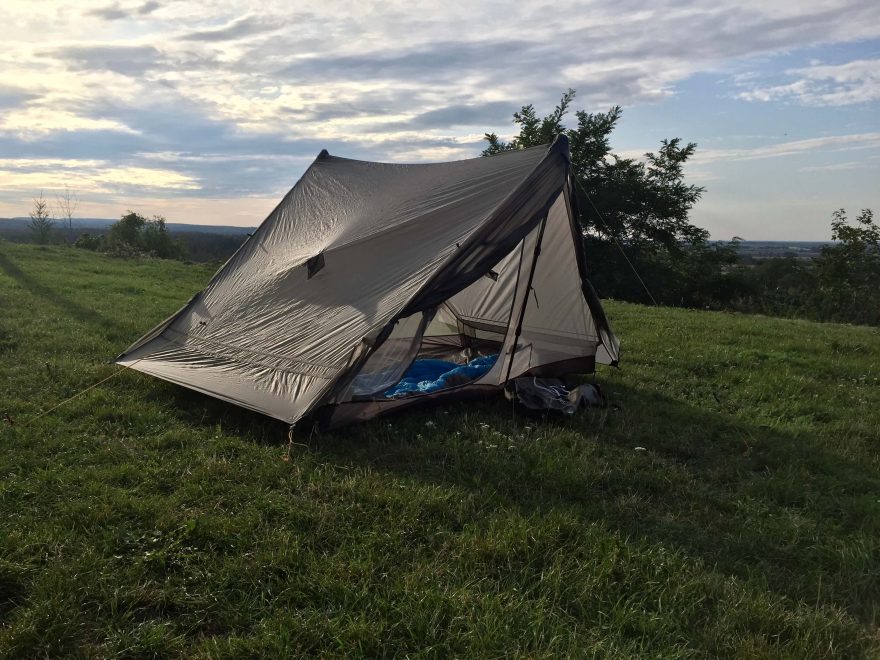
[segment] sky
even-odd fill
[[[113,218],[130,209],[176,222],[256,226],[322,150],[357,159],[402,162],[448,161],[479,156],[486,131],[513,136],[512,113],[529,102],[546,115],[568,87],[578,91],[573,108],[596,112],[620,104],[625,112],[611,140],[614,152],[631,158],[657,149],[662,139],[678,137],[699,145],[686,169],[687,181],[707,188],[690,217],[718,240],[828,240],[832,211],[844,206],[853,218],[865,206],[880,212],[880,3],[875,0],[808,0],[524,2],[467,1],[239,2],[232,0],[2,0],[0,16],[0,216],[25,216],[40,193],[52,202],[68,187],[78,198],[77,216]]]

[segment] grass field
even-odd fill
[[[608,302],[609,317],[623,344],[622,367],[597,373],[613,405],[562,421],[542,423],[520,417],[504,399],[417,411],[322,435],[300,437],[287,463],[285,425],[128,370],[30,425],[33,417],[117,369],[106,362],[200,289],[212,273],[208,267],[158,261],[119,261],[68,248],[0,244],[0,410],[16,422],[0,426],[0,654],[4,657],[288,657],[296,654],[437,657],[879,657],[880,638],[880,330]]]

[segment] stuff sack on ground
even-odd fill
[[[584,384],[571,388],[567,387],[562,380],[553,378],[521,377],[512,380],[508,391],[508,398],[512,398],[528,411],[537,413],[556,412],[566,415],[573,415],[579,408],[595,406],[601,407],[606,405],[606,398],[597,384]]]

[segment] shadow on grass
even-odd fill
[[[81,322],[94,325],[113,330],[119,330],[118,326],[97,312],[81,305],[60,294],[55,290],[39,282],[31,276],[21,270],[18,265],[11,261],[7,255],[0,251],[0,268],[8,276],[17,282],[31,294],[44,299],[75,319]]]
[[[302,430],[296,440],[307,443],[314,459],[343,467],[363,467],[434,485],[445,484],[467,489],[490,504],[485,510],[514,509],[527,516],[540,516],[563,510],[624,535],[675,548],[709,569],[731,575],[808,605],[837,605],[865,624],[875,625],[880,617],[880,564],[874,539],[880,529],[873,504],[880,489],[880,476],[873,469],[828,449],[812,433],[797,436],[718,412],[698,408],[660,394],[614,384],[613,408],[583,412],[570,419],[544,422],[512,414],[510,404],[501,398],[401,413],[313,437]],[[169,386],[181,419],[191,424],[218,424],[250,441],[284,447],[287,425],[179,387]],[[510,452],[505,446],[486,452],[486,436],[494,431],[513,438]]]

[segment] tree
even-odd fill
[[[833,245],[823,247],[821,256],[815,261],[821,296],[820,304],[827,309],[826,315],[829,319],[857,323],[880,324],[880,228],[873,220],[873,212],[866,208],[856,217],[854,225],[850,225],[844,208],[833,212],[831,225]]]
[[[76,194],[71,192],[69,186],[65,185],[65,192],[56,196],[56,205],[58,209],[58,213],[59,217],[66,220],[68,228],[68,238],[71,243],[73,240],[73,235],[72,218],[78,206],[79,200]]]
[[[166,221],[164,217],[155,215],[152,221],[147,221],[144,226],[141,235],[142,245],[146,251],[160,258],[173,259],[179,259],[185,257],[185,248],[182,242],[173,240],[167,230],[166,225]]]
[[[140,233],[147,220],[144,216],[130,210],[115,223],[111,227],[108,234],[107,241],[110,246],[119,246],[124,245],[130,248],[141,248]]]
[[[666,249],[677,250],[681,245],[704,241],[708,238],[708,232],[689,223],[687,214],[704,192],[704,187],[684,184],[683,165],[696,151],[696,143],[682,144],[680,139],[663,140],[658,153],[648,152],[644,161],[619,157],[611,152],[609,138],[623,112],[618,105],[603,113],[576,112],[577,127],[567,130],[562,122],[575,96],[575,90],[569,89],[552,112],[540,120],[531,104],[514,113],[514,122],[520,126],[519,134],[506,144],[493,133],[486,133],[485,138],[489,144],[482,155],[550,143],[558,134],[565,133],[569,139],[573,170],[580,186],[589,196],[581,206],[581,219],[587,231],[641,245],[652,250]]]
[[[88,233],[82,233],[74,243],[74,247],[95,251],[102,250],[105,246],[104,236],[99,235],[95,235]]]
[[[873,212],[864,208],[851,225],[843,208],[832,213],[831,232],[834,243],[823,247],[819,256],[815,259],[771,258],[741,270],[751,289],[751,294],[737,301],[735,306],[742,311],[804,317],[816,320],[880,325],[880,228],[873,222]]]
[[[48,203],[44,199],[41,191],[39,198],[34,198],[33,203],[33,209],[29,214],[30,220],[27,226],[33,232],[35,239],[38,244],[44,244],[48,243],[55,223],[50,214]]]
[[[635,300],[646,300],[645,294],[620,251],[625,250],[639,271],[649,272],[655,296],[666,303],[704,306],[714,295],[707,287],[710,281],[716,285],[725,274],[725,267],[736,261],[735,247],[708,243],[709,232],[689,222],[689,212],[705,191],[703,187],[686,184],[682,167],[696,150],[696,143],[684,143],[678,138],[663,140],[658,151],[645,154],[644,159],[623,158],[611,152],[609,137],[622,116],[622,109],[616,105],[605,112],[590,113],[582,110],[575,112],[576,126],[570,129],[563,124],[576,92],[569,88],[551,113],[540,119],[531,103],[514,113],[513,120],[520,132],[507,143],[493,133],[485,133],[486,146],[483,156],[550,143],[559,133],[569,138],[573,173],[576,179],[580,225],[593,268],[591,278],[602,295]],[[689,265],[695,272],[682,272]]]
[[[121,256],[128,256],[140,254],[145,254],[168,259],[183,259],[187,250],[181,241],[173,240],[167,231],[165,218],[156,215],[150,220],[139,214],[129,210],[121,219],[112,225],[108,233],[106,241],[106,247],[108,251]]]

